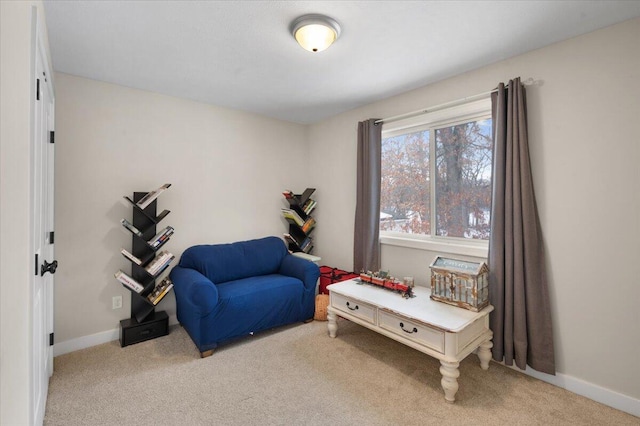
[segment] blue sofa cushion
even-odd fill
[[[296,278],[274,274],[243,279],[224,283],[217,286],[219,297],[218,305],[214,313],[216,326],[203,331],[203,337],[205,341],[223,342],[240,336],[301,320],[302,302],[305,291],[300,281]]]
[[[199,245],[188,248],[182,255],[179,263],[181,267],[194,269],[200,272],[215,284],[251,277],[277,273],[283,258],[288,254],[286,247],[280,238],[272,236],[254,240],[237,242],[228,244],[204,245]]]

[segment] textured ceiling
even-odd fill
[[[259,114],[298,123],[312,123],[363,105],[621,21],[640,16],[640,1],[151,1],[44,1],[54,69],[69,74]],[[296,17],[309,13],[323,13],[337,20],[343,29],[340,39],[325,52],[311,53],[298,46],[289,32],[289,26]]]

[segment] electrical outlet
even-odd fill
[[[112,309],[117,309],[122,308],[122,296],[120,295],[118,296],[114,296],[112,299]]]

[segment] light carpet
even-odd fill
[[[284,327],[240,340],[217,349],[211,357],[200,359],[199,354],[183,327],[174,326],[168,336],[123,348],[115,341],[56,357],[50,385],[44,425],[408,425],[640,425],[640,419],[492,362],[488,371],[481,370],[476,355],[469,355],[460,365],[459,389],[455,404],[446,403],[440,383],[439,361],[346,320],[339,319],[338,337],[334,339],[328,337],[326,321]]]

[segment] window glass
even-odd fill
[[[428,238],[488,240],[490,227],[492,150],[490,104],[486,101],[425,116],[407,123],[401,123],[387,129],[383,128],[381,190],[381,212],[380,225],[381,235],[399,235],[411,238]]]
[[[490,230],[492,146],[491,136],[491,120],[474,121],[447,127],[435,129],[436,151],[436,235],[442,236],[479,239],[488,239]]]
[[[381,217],[380,230],[430,235],[430,148],[430,130],[407,133],[383,139],[382,144],[381,201]]]

